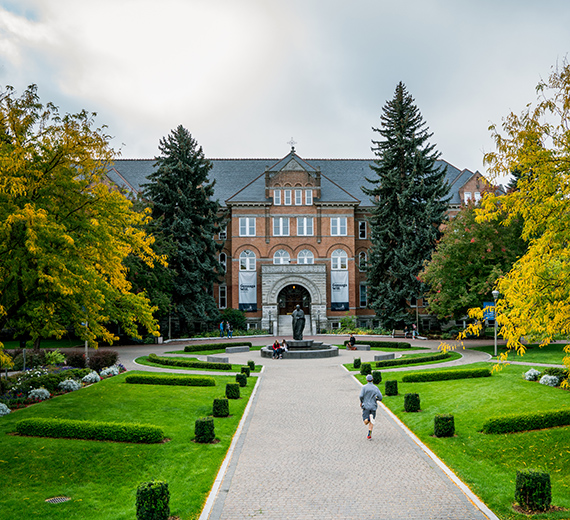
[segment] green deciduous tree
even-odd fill
[[[132,294],[123,261],[131,252],[150,264],[158,259],[151,249],[152,238],[139,229],[149,215],[133,211],[131,204],[120,192],[110,186],[106,176],[107,166],[114,156],[103,130],[94,128],[94,116],[84,111],[77,114],[61,116],[53,104],[41,105],[35,86],[31,86],[19,98],[10,86],[0,97],[0,329],[11,328],[18,335],[25,335],[34,340],[44,337],[61,337],[71,327],[78,336],[95,346],[98,338],[111,343],[115,337],[108,328],[109,323],[118,322],[127,333],[138,337],[138,325],[142,323],[152,334],[158,331],[148,300],[144,294]]]
[[[462,208],[446,227],[442,238],[420,277],[428,286],[429,309],[441,319],[446,318],[457,319],[466,316],[469,309],[473,307],[482,307],[485,301],[493,301],[491,293],[498,279],[506,274],[511,268],[516,260],[524,254],[526,247],[525,242],[521,239],[522,219],[514,220],[504,225],[502,220],[479,222],[476,218],[476,207],[471,203]]]
[[[209,183],[208,176],[213,164],[205,158],[202,149],[185,128],[179,126],[166,137],[160,140],[159,147],[161,154],[157,159],[157,169],[149,177],[149,183],[145,185],[144,195],[151,203],[153,217],[157,222],[161,236],[172,245],[172,250],[169,259],[169,266],[174,274],[173,279],[172,301],[179,318],[182,331],[187,332],[194,322],[212,322],[218,319],[218,312],[213,295],[213,285],[224,271],[217,258],[223,245],[215,243],[214,236],[219,232],[223,219],[218,201],[212,200],[214,182]]]
[[[429,259],[440,235],[439,227],[445,218],[447,206],[446,196],[449,189],[445,181],[445,171],[436,165],[439,155],[428,141],[431,136],[419,110],[403,84],[399,83],[396,88],[394,98],[385,104],[381,118],[381,128],[373,128],[382,139],[372,141],[376,159],[371,167],[375,176],[367,181],[373,186],[363,188],[364,193],[374,199],[374,206],[370,220],[372,246],[369,253],[368,275],[370,303],[385,327],[391,328],[412,321],[407,302],[423,293],[424,287],[418,276],[425,261]]]

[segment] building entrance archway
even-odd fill
[[[286,285],[279,293],[278,298],[278,314],[281,315],[291,314],[298,304],[305,314],[310,314],[311,297],[309,291],[303,286],[296,284]]]

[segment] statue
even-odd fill
[[[305,325],[305,316],[303,311],[298,304],[292,314],[293,330],[293,336],[294,340],[303,340],[303,332]]]

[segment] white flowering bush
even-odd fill
[[[45,375],[49,373],[47,369],[41,368],[29,370],[21,374],[18,378],[13,388],[12,389],[16,392],[27,392],[31,387],[30,382]]]
[[[63,381],[62,381],[58,384],[58,388],[59,388],[65,392],[70,392],[75,391],[81,388],[82,387],[81,383],[73,379],[67,379]]]
[[[559,383],[559,378],[555,376],[547,375],[543,375],[539,381],[541,385],[542,384],[547,385],[553,387],[557,386]]]
[[[120,371],[119,367],[116,365],[112,365],[114,366],[107,367],[102,370],[101,369],[100,375],[103,376],[115,376],[119,375]]]
[[[88,374],[82,378],[82,381],[87,384],[98,383],[101,379],[99,375],[96,371],[93,371]]]
[[[540,376],[540,372],[537,370],[533,368],[532,368],[525,373],[524,374],[524,378],[528,381],[536,381],[538,380]]]
[[[46,389],[42,387],[29,391],[28,398],[42,401],[50,398],[51,396],[50,392]]]
[[[5,404],[1,403],[0,404],[0,417],[6,415],[10,413],[11,411]]]

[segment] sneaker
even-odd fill
[[[375,420],[372,414],[370,414],[369,419],[369,420],[371,424],[375,425]]]
[[[368,440],[372,439],[371,438],[371,433],[373,433],[369,430],[367,437]]]

